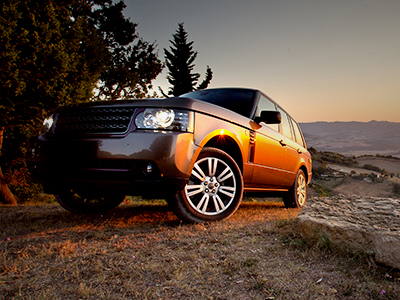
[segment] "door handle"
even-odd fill
[[[302,154],[302,151],[299,149],[297,149],[298,154]]]
[[[286,142],[285,144],[284,140],[280,140],[280,142],[278,142],[282,145],[280,146],[286,146]]]

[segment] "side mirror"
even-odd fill
[[[280,124],[281,122],[281,113],[277,111],[261,111],[260,116],[255,118],[254,120],[256,123],[260,123],[263,122],[267,124]]]

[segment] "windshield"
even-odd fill
[[[179,97],[191,98],[204,101],[210,103],[226,108],[246,117],[251,117],[253,113],[253,110],[256,92],[255,90],[245,89],[211,89],[205,90],[196,91],[184,94]]]

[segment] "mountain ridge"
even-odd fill
[[[320,151],[327,151],[338,152],[347,155],[377,154],[397,156],[400,157],[400,123],[396,122],[382,121],[373,120],[368,122],[353,121],[347,122],[338,121],[330,122],[323,121],[303,123],[299,123],[306,141],[308,147],[312,147]]]

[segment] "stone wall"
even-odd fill
[[[365,252],[373,256],[377,262],[400,269],[400,201],[395,199],[388,198],[366,197],[351,195],[339,195],[332,197],[316,197],[309,199],[298,216],[301,233],[305,239],[317,240],[323,237],[328,239],[330,243],[346,251]]]

